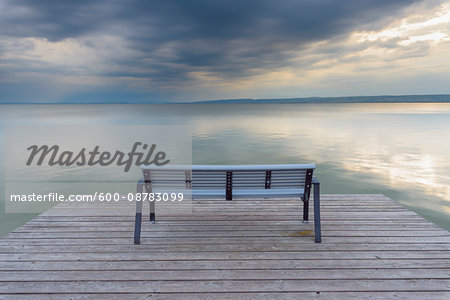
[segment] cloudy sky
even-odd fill
[[[450,93],[450,1],[428,0],[275,0],[174,1],[170,0],[152,1],[23,0],[0,0],[0,102],[184,102],[200,100],[242,98],[280,98],[291,97]]]

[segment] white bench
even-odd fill
[[[321,243],[320,210],[320,182],[312,175],[316,164],[279,164],[277,165],[204,165],[182,166],[171,166],[167,165],[162,167],[148,166],[141,167],[145,178],[137,183],[137,193],[143,193],[144,186],[147,193],[166,192],[175,192],[169,188],[181,184],[185,192],[192,195],[192,199],[207,199],[222,198],[229,200],[240,198],[283,198],[294,197],[303,200],[303,221],[308,223],[308,210],[311,186],[314,186],[314,220],[315,242]],[[136,201],[136,211],[134,244],[140,244],[142,212],[142,201]],[[150,222],[155,224],[155,201],[150,201]]]

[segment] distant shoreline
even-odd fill
[[[277,103],[281,104],[285,103],[289,104],[298,103],[312,104],[321,103],[399,103],[450,103],[450,94],[430,94],[428,95],[392,95],[370,96],[357,96],[323,97],[308,97],[286,98],[262,99],[242,98],[244,99],[225,99],[196,101],[175,102],[153,101],[130,101],[108,102],[104,101],[94,102],[73,101],[67,102],[0,102],[0,104],[7,104],[11,105],[24,104],[30,105],[31,104],[206,104],[225,103],[236,104],[240,103],[244,104],[263,103]]]
[[[450,94],[432,94],[430,95],[392,95],[370,96],[355,96],[333,97],[314,97],[292,98],[264,99],[228,99],[220,100],[202,101],[190,102],[193,103],[311,103],[309,104],[318,103],[446,103],[450,102]]]

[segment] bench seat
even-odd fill
[[[264,198],[287,197],[300,197],[304,194],[304,189],[276,189],[278,190],[268,189],[264,190],[258,189],[244,189],[240,190],[236,188],[233,192],[233,199],[240,198]],[[224,190],[192,190],[192,196],[194,199],[199,198],[210,198],[212,197],[225,198],[226,194]]]
[[[304,189],[264,189],[266,190],[258,189],[234,189],[233,192],[233,199],[258,198],[269,198],[296,197],[301,198],[304,193]],[[226,198],[226,193],[224,189],[206,189],[198,190],[176,189],[153,189],[152,193],[182,193],[186,195],[191,195],[193,199]]]

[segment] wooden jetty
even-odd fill
[[[107,207],[102,203],[83,205],[60,204],[0,239],[0,298],[22,299],[84,299],[88,298],[109,299],[210,299],[288,299],[311,298],[336,299],[450,299],[450,233],[382,195],[321,195],[322,226],[322,243],[315,244],[311,224],[301,223],[301,206],[298,200],[271,199],[222,201],[212,200],[194,201],[193,214],[157,215],[157,224],[143,223],[141,245],[133,245],[134,204],[122,202]]]

